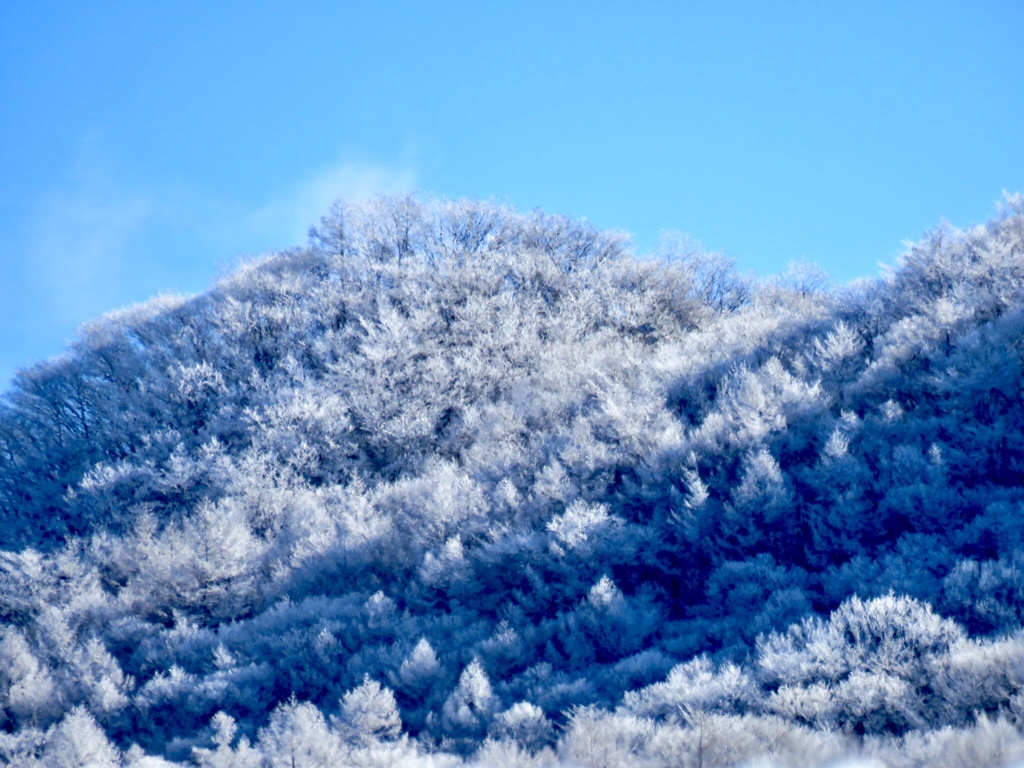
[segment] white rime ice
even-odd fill
[[[881,277],[834,288],[812,268],[761,281],[739,274],[725,256],[670,242],[654,256],[637,257],[625,236],[538,211],[523,215],[487,202],[383,198],[363,206],[335,205],[302,247],[253,259],[197,297],[163,296],[87,323],[63,356],[21,370],[0,405],[0,761],[21,766],[593,766],[1004,766],[1024,757],[1024,199],[1012,195],[987,225],[930,231]]]

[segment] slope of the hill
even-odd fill
[[[1019,196],[985,227],[934,231],[883,278],[828,292],[809,279],[752,283],[715,255],[686,252],[638,260],[622,238],[561,217],[517,214],[482,202],[422,203],[409,197],[332,211],[306,247],[249,263],[200,297],[157,299],[90,323],[65,356],[22,372],[0,408],[0,755],[18,764],[157,764],[155,755],[207,765],[451,764],[716,765],[768,754],[784,764],[813,766],[849,753],[899,766],[961,761],[993,765],[1024,753],[1024,507],[1024,212]]]

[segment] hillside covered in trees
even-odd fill
[[[823,766],[845,757],[891,766],[993,766],[1024,759],[1024,200],[1016,196],[984,227],[933,230],[882,277],[831,290],[811,272],[761,282],[740,275],[723,256],[680,247],[639,259],[622,236],[555,215],[517,213],[488,203],[382,199],[362,207],[337,205],[311,234],[309,245],[249,262],[200,296],[161,297],[85,325],[65,355],[20,372],[0,408],[0,757],[16,765],[165,766],[728,766],[761,757],[778,766]]]

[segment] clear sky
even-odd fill
[[[945,219],[961,227],[988,219],[1004,191],[1024,191],[1024,2],[865,2],[531,2],[258,2],[137,2],[5,0],[0,5],[0,389],[17,368],[60,352],[82,321],[161,292],[200,292],[242,255],[298,244],[335,197],[360,198],[410,189],[438,196],[492,198],[520,209],[543,208],[632,233],[638,250],[653,251],[663,231],[679,231],[733,257],[743,269],[768,275],[799,259],[817,263],[838,281],[877,274],[879,263],[894,263],[904,244]]]

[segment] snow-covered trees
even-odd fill
[[[341,709],[344,722],[348,727],[352,728],[359,737],[370,740],[392,739],[398,736],[403,728],[394,697],[392,692],[367,676],[361,685],[345,694],[341,703]]]
[[[154,757],[216,765],[451,762],[476,750],[494,764],[725,764],[771,752],[796,765],[825,761],[853,749],[862,756],[1015,754],[1024,705],[1020,631],[1024,610],[1024,389],[1024,217],[1018,197],[983,228],[932,232],[883,278],[832,291],[811,270],[760,283],[737,274],[727,259],[678,242],[650,260],[635,257],[623,236],[542,212],[521,215],[489,203],[401,198],[333,208],[304,247],[251,261],[196,298],[162,297],[89,323],[65,356],[24,370],[0,403],[0,755],[13,762],[88,759],[140,766]]]

